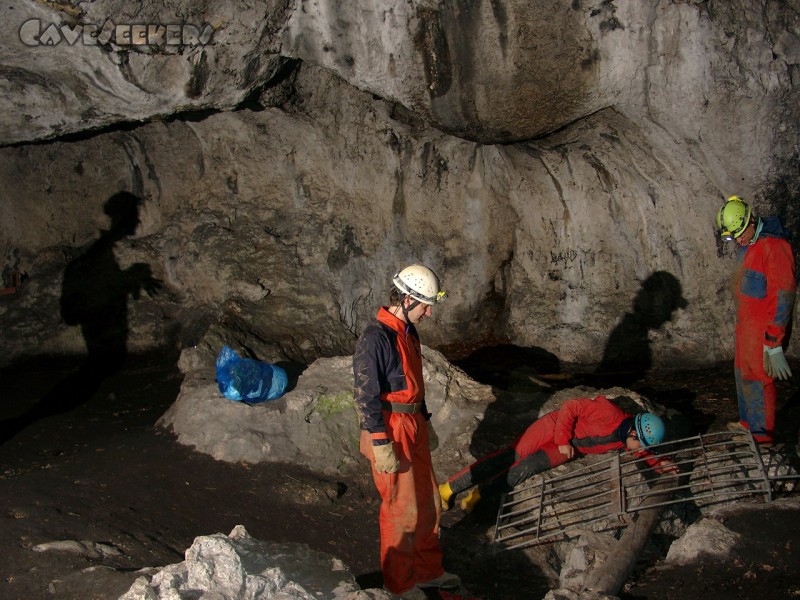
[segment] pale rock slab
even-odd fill
[[[197,537],[186,553],[186,561],[167,566],[153,574],[142,574],[119,600],[188,600],[196,598],[234,598],[242,600],[282,600],[288,598],[311,600],[326,598],[333,600],[389,600],[391,595],[380,590],[361,591],[348,567],[335,557],[310,549],[305,544],[265,542],[251,537],[242,525],[237,525],[229,535],[219,534]]]
[[[702,558],[713,558],[720,559],[728,557],[738,541],[740,536],[726,527],[720,522],[712,518],[703,518],[695,524],[691,525],[679,539],[672,543],[666,557],[666,562],[670,564],[685,565],[695,562]]]

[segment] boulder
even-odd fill
[[[729,557],[740,536],[726,527],[720,522],[712,518],[703,518],[687,528],[684,534],[677,540],[670,545],[666,558],[668,564],[686,565],[695,562],[700,558],[717,559],[724,559]]]
[[[311,549],[304,544],[267,542],[251,537],[242,525],[237,525],[228,536],[220,533],[197,537],[185,554],[186,561],[142,574],[119,600],[190,600],[201,596],[205,598],[246,598],[252,600],[277,600],[290,597],[307,600],[326,598],[333,600],[389,600],[391,595],[381,590],[361,590],[347,566],[333,556]]]
[[[301,465],[320,473],[331,474],[361,471],[368,466],[359,449],[360,430],[353,401],[352,356],[318,359],[302,372],[286,394],[279,399],[252,405],[223,398],[215,382],[213,366],[198,367],[202,359],[187,350],[181,363],[193,369],[186,373],[178,398],[156,424],[175,433],[178,441],[221,460],[232,462],[286,462]],[[432,420],[440,439],[440,449],[434,452],[434,465],[439,473],[449,473],[475,459],[468,451],[470,439],[488,404],[495,400],[490,387],[477,383],[451,364],[440,353],[423,346],[426,402],[433,415]]]

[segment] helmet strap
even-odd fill
[[[761,232],[763,226],[763,222],[761,218],[756,218],[756,226],[755,231],[753,237],[750,242],[750,244],[751,244],[755,243],[758,239]]]
[[[412,298],[410,295],[405,296],[413,299],[413,302],[406,308],[405,301],[405,297],[401,303],[401,307],[406,323],[411,323],[409,318],[408,313],[419,305],[420,301]]]

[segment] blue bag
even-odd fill
[[[219,389],[223,396],[231,400],[241,401],[253,404],[276,399],[283,395],[287,387],[288,379],[286,372],[283,368],[249,358],[242,358],[226,344],[221,350],[216,360],[216,379]]]

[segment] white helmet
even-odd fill
[[[403,293],[408,295],[420,302],[428,305],[432,305],[443,301],[446,296],[446,292],[440,290],[439,280],[436,274],[430,269],[422,265],[415,264],[407,267],[394,275],[393,280],[395,287]]]

